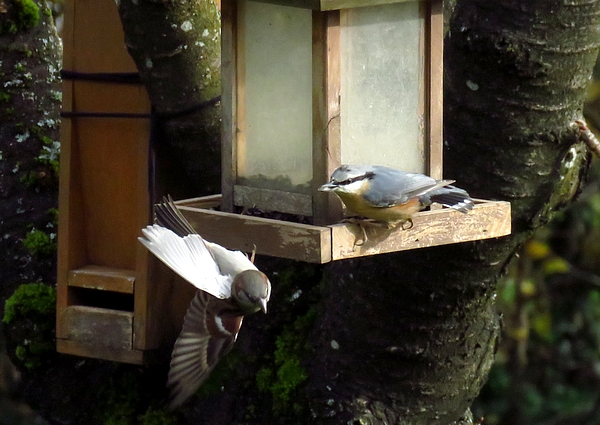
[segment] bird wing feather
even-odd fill
[[[368,192],[364,197],[372,205],[378,207],[390,207],[396,205],[402,204],[413,198],[421,196],[429,192],[453,183],[453,180],[436,180],[423,174],[409,173],[393,169],[376,166],[373,169],[378,178],[369,180],[371,185]],[[385,170],[385,173],[381,172]]]
[[[158,225],[151,225],[141,230],[145,238],[138,238],[143,245],[171,269],[197,288],[221,299],[229,298],[231,294],[232,275],[222,273],[201,236],[197,234],[191,234],[184,237],[180,237],[170,230]]]
[[[258,270],[257,268],[243,252],[239,251],[235,251],[229,250],[217,244],[206,241],[206,244],[219,268],[222,274],[235,276],[241,272],[247,270]]]
[[[222,356],[229,352],[235,340],[237,333],[231,335],[225,338],[212,337],[207,326],[208,319],[207,315],[212,314],[207,307],[211,296],[199,290],[191,303],[186,314],[182,331],[177,340],[173,349],[167,385],[170,389],[170,408],[174,409],[183,404],[202,384],[208,377]]]

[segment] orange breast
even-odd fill
[[[359,215],[379,221],[386,222],[396,222],[410,218],[417,212],[423,208],[418,198],[414,198],[405,203],[396,205],[389,207],[374,207],[367,203],[362,196],[355,196],[344,193],[340,193],[338,194],[348,209],[355,214]]]

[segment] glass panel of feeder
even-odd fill
[[[240,36],[239,54],[241,55],[238,82],[238,99],[240,103],[238,111],[238,183],[249,186],[308,194],[312,175],[312,10],[242,0],[239,4]]]
[[[411,172],[426,172],[426,151],[424,143],[425,115],[425,19],[423,2],[410,1],[393,4],[358,8],[341,11],[341,117],[342,163],[356,163],[385,165]]]

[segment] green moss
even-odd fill
[[[0,102],[4,103],[8,103],[9,102],[11,97],[9,93],[4,92],[0,92]]]
[[[36,173],[32,171],[28,171],[30,172],[26,172],[20,179],[20,182],[27,186],[28,187],[35,187],[37,184],[39,179],[38,178],[37,173]]]
[[[46,213],[50,220],[50,224],[51,222],[53,226],[57,226],[58,224],[58,209],[56,208],[49,208],[46,212]]]
[[[25,65],[21,62],[19,62],[14,65],[14,70],[17,72],[24,72],[26,69]]]
[[[55,344],[53,340],[31,341],[26,339],[26,345],[20,345],[16,347],[15,354],[22,366],[28,369],[34,369],[40,367],[44,362],[46,355],[55,351]]]
[[[9,334],[13,337],[13,342],[16,346],[15,355],[19,366],[31,369],[41,366],[49,356],[55,353],[54,331],[56,296],[55,288],[41,283],[22,284],[6,301],[3,321],[11,330]]]
[[[39,257],[54,254],[57,249],[57,245],[56,238],[51,236],[40,230],[33,228],[26,236],[23,240],[23,244],[30,254],[34,256]]]
[[[58,177],[59,165],[60,143],[45,135],[45,131],[42,127],[35,125],[29,128],[29,132],[34,135],[44,144],[41,149],[39,156],[36,159],[38,163],[46,165],[50,167],[54,173],[55,177]]]
[[[26,31],[31,29],[37,26],[39,22],[40,16],[40,11],[38,5],[32,0],[12,0],[16,10],[16,20],[17,30],[22,31]]]
[[[55,312],[56,298],[56,293],[55,288],[41,283],[22,284],[5,303],[5,311],[3,321],[7,325],[20,318],[28,318],[34,316],[54,316]]]
[[[307,335],[316,316],[316,309],[311,309],[304,315],[299,317],[279,335],[276,341],[276,349],[274,353],[274,367],[264,367],[259,370],[256,377],[257,387],[263,392],[270,392],[273,398],[273,410],[277,415],[287,412],[300,413],[303,407],[295,401],[296,390],[309,378],[302,364],[302,360],[307,354]]]

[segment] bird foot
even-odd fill
[[[410,218],[406,220],[401,222],[400,225],[402,230],[407,230],[412,229],[414,225],[412,219]]]
[[[356,238],[353,247],[362,246],[368,241],[368,238],[366,228],[369,227],[374,227],[390,229],[391,228],[389,223],[384,222],[371,219],[356,217],[343,218],[342,222],[356,225],[360,228],[361,232],[361,238]]]

